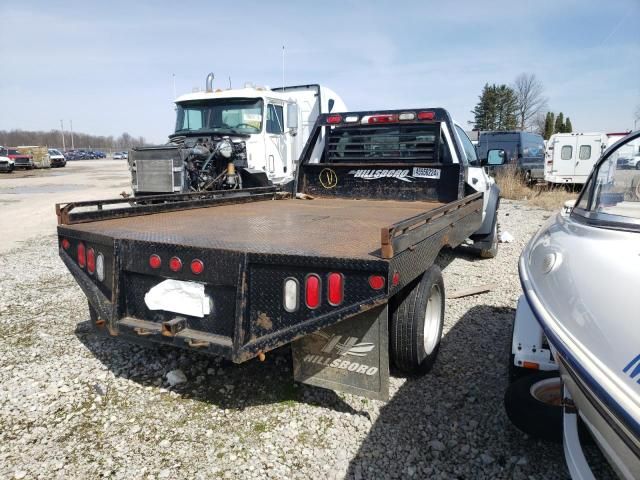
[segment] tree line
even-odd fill
[[[135,147],[143,146],[148,144],[143,136],[135,137],[126,132],[117,137],[111,136],[99,136],[73,132],[73,144],[75,148],[79,148],[99,150],[124,150]],[[0,145],[7,146],[36,145],[62,149],[63,145],[61,130],[39,131],[13,130],[8,131],[0,130]],[[65,145],[66,149],[71,149],[72,145],[71,136],[70,132],[65,132]]]
[[[548,111],[548,101],[544,94],[544,87],[541,81],[532,73],[522,73],[516,77],[512,85],[500,84],[485,84],[476,106],[472,111],[475,120],[469,122],[476,130],[485,131],[508,130],[530,130],[540,134],[547,140],[553,133],[572,133],[572,125],[568,116],[565,121],[562,111],[557,116],[552,112]]]

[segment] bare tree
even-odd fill
[[[528,127],[536,127],[538,114],[542,112],[547,106],[547,98],[543,95],[544,89],[543,84],[537,78],[535,74],[527,73],[522,73],[516,78],[513,86],[517,99],[517,106],[519,127],[523,130]]]
[[[546,115],[541,109],[533,119],[530,126],[533,132],[544,136],[545,133]]]

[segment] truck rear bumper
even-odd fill
[[[259,270],[248,266],[239,276],[236,293],[227,287],[222,294],[233,297],[229,300],[236,307],[220,306],[209,316],[201,318],[167,312],[148,311],[141,305],[148,283],[133,283],[132,275],[138,278],[139,274],[114,268],[114,287],[110,298],[95,284],[95,279],[79,266],[71,256],[61,248],[60,256],[87,297],[89,303],[96,313],[92,325],[99,333],[129,339],[138,343],[159,343],[187,349],[192,349],[240,363],[347,319],[354,317],[373,308],[387,303],[387,289],[373,291],[368,287],[367,278],[372,273],[388,276],[388,272],[380,270],[380,263],[377,270],[353,274],[351,285],[360,284],[355,290],[345,294],[344,306],[334,307],[323,305],[311,312],[305,312],[305,306],[301,306],[297,315],[280,312],[281,290],[281,281],[262,278]],[[269,296],[268,306],[260,304],[260,298],[265,296],[269,283],[277,282],[278,297]],[[249,296],[249,289],[264,293]],[[158,276],[153,282],[158,283],[166,279]],[[132,292],[137,292],[137,300],[132,301]],[[283,278],[298,273],[282,273]],[[363,291],[363,284],[367,284],[368,292]],[[325,276],[321,271],[317,274],[324,280]],[[218,302],[219,297],[214,297],[213,303]],[[362,277],[358,283],[357,276]]]

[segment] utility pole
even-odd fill
[[[70,124],[71,142],[72,150],[74,149],[74,145],[73,130],[72,120],[70,120]]]
[[[64,132],[63,121],[61,118],[60,122],[61,126],[62,142],[62,147],[63,151],[66,149],[65,144],[65,139]]]
[[[284,89],[285,83],[285,47],[283,44],[282,49],[282,83],[281,85]]]
[[[177,97],[176,92],[176,84],[175,73],[172,74],[173,82],[173,99],[174,101]]]

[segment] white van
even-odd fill
[[[554,184],[584,184],[597,160],[607,145],[607,137],[604,133],[596,132],[589,133],[560,133],[552,135],[548,141],[545,159],[545,181]]]

